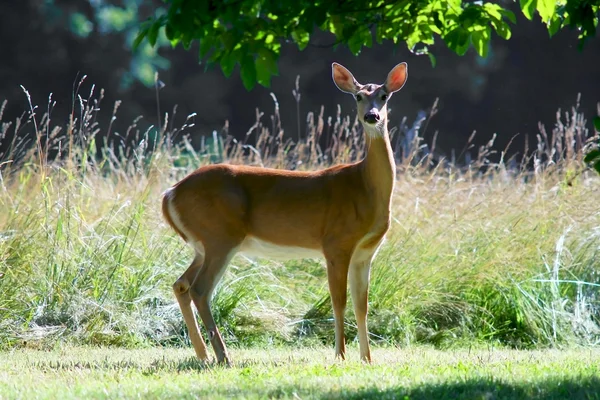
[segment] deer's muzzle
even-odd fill
[[[379,112],[375,109],[371,109],[371,110],[367,112],[364,116],[364,121],[367,123],[371,124],[375,124],[380,121],[381,118]]]

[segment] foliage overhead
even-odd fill
[[[208,64],[219,63],[225,76],[230,76],[236,64],[240,64],[240,74],[246,89],[252,89],[256,83],[269,87],[271,76],[279,74],[277,64],[282,40],[292,40],[302,50],[308,46],[315,29],[334,34],[336,39],[332,46],[344,44],[357,56],[363,47],[371,47],[375,41],[391,40],[395,43],[405,42],[409,50],[417,54],[428,54],[435,66],[435,58],[428,48],[438,38],[459,55],[464,55],[471,46],[484,58],[487,54],[492,32],[506,40],[511,36],[511,23],[516,25],[516,16],[506,6],[490,1],[434,0],[402,0],[398,1],[370,0],[333,1],[329,0],[301,0],[286,2],[275,0],[206,0],[202,1],[164,0],[169,6],[165,13],[158,12],[142,24],[135,41],[134,48],[146,39],[154,47],[162,29],[173,46],[181,43],[187,50],[195,40],[199,42],[199,60]],[[533,20],[536,14],[546,26],[550,36],[566,27],[579,29],[579,44],[582,49],[585,40],[595,35],[598,20],[599,6],[596,0],[519,0],[519,6],[526,19]]]
[[[43,16],[46,27],[60,25],[64,26],[77,37],[86,38],[95,33],[99,35],[122,35],[125,48],[132,48],[134,40],[138,33],[140,8],[143,6],[144,0],[123,0],[119,1],[99,0],[90,1],[86,8],[86,2],[82,2],[76,6],[70,6],[62,2],[48,0],[36,6]],[[154,82],[154,70],[159,69],[167,69],[171,62],[157,54],[156,44],[160,45],[169,44],[165,38],[151,45],[145,43],[133,54],[129,65],[123,70],[121,78],[121,88],[128,88],[134,81],[138,81],[147,86],[152,86]]]

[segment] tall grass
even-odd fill
[[[159,127],[142,130],[138,119],[124,132],[115,132],[112,123],[104,128],[97,123],[103,95],[92,88],[87,98],[79,94],[79,85],[73,96],[73,109],[66,126],[56,125],[52,110],[51,96],[43,113],[32,104],[17,121],[4,121],[0,107],[0,140],[7,150],[0,161],[0,347],[27,346],[52,346],[59,339],[78,343],[130,346],[187,344],[186,330],[170,286],[190,263],[191,252],[160,218],[160,192],[198,166],[212,162],[229,162],[297,169],[313,169],[361,158],[365,150],[357,119],[338,110],[333,117],[324,116],[324,109],[309,114],[300,129],[301,140],[287,139],[280,121],[278,103],[269,119],[257,110],[257,120],[242,140],[233,139],[226,128],[200,141],[194,140],[194,114],[176,128],[173,113],[164,115]],[[582,165],[582,155],[595,136],[576,106],[566,114],[559,111],[551,133],[541,126],[537,142],[522,160],[505,159],[506,149],[497,152],[493,143],[475,149],[471,138],[459,158],[436,153],[435,143],[424,144],[420,130],[435,113],[435,106],[409,126],[405,120],[392,130],[399,171],[393,202],[393,226],[372,268],[369,325],[374,342],[403,346],[421,342],[443,347],[487,344],[526,347],[596,344],[599,339],[600,282],[597,257],[600,243],[600,211],[595,200],[600,186],[598,178]],[[322,260],[297,260],[284,263],[235,257],[213,299],[213,308],[228,343],[243,345],[317,341],[331,343],[333,322]],[[354,317],[348,307],[347,330],[350,340],[355,340]],[[110,110],[114,118],[121,103],[116,103]]]

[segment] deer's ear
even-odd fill
[[[359,83],[356,81],[351,72],[340,64],[334,62],[332,65],[332,77],[334,82],[339,89],[344,92],[352,94],[356,94],[358,91]]]
[[[385,87],[388,93],[392,93],[397,91],[401,89],[404,85],[407,79],[407,62],[403,62],[398,64],[390,71],[388,75],[385,83]]]

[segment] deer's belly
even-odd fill
[[[252,258],[260,258],[280,260],[284,260],[308,258],[319,258],[323,257],[323,253],[318,249],[314,249],[292,246],[283,246],[254,237],[248,236],[243,241],[239,249],[239,253]]]

